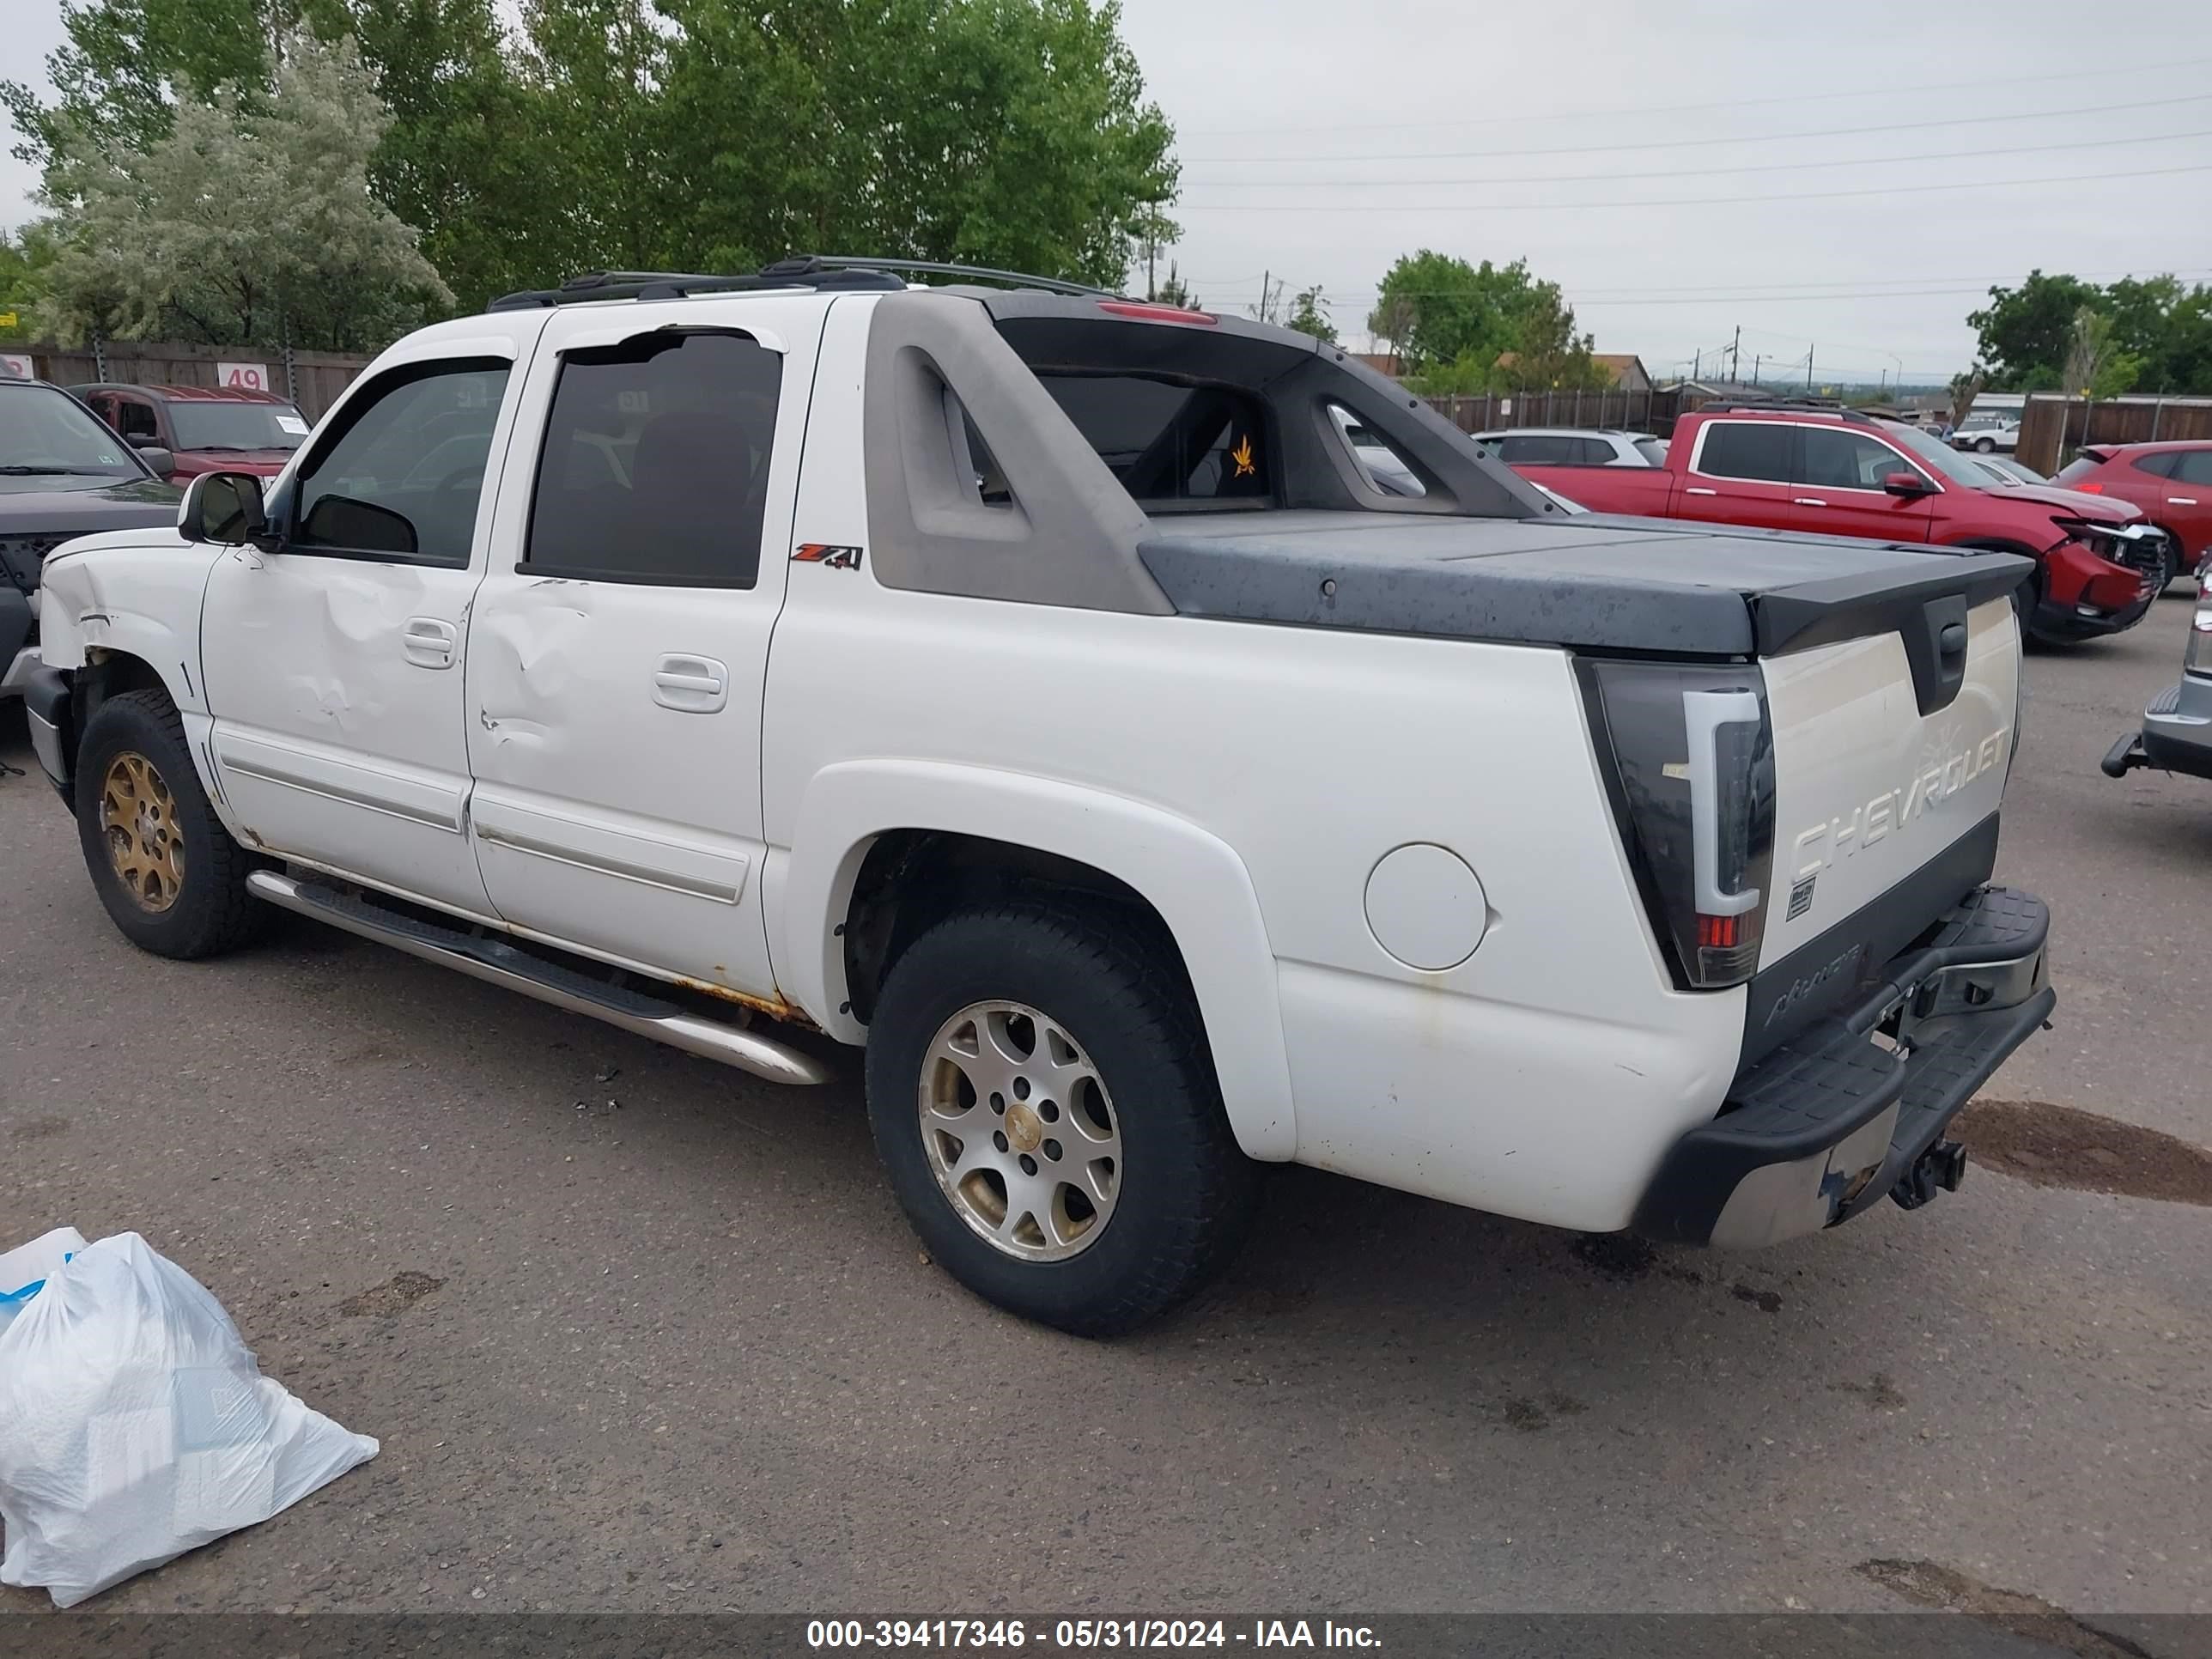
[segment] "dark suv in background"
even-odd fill
[[[16,696],[36,663],[35,605],[44,558],[54,547],[77,536],[120,528],[174,524],[180,492],[161,480],[173,461],[167,451],[135,449],[68,392],[44,381],[0,378],[0,696]]]

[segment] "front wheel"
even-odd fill
[[[1978,453],[1989,454],[1995,453],[1996,446],[1992,439],[1984,438],[1975,441],[1973,447]]]
[[[77,757],[76,813],[82,852],[92,881],[113,922],[134,943],[154,954],[186,959],[211,955],[245,941],[264,911],[245,887],[252,858],[232,839],[215,812],[193,769],[178,711],[161,691],[142,690],[117,696],[101,704],[89,722]]]
[[[1234,1144],[1195,1011],[1181,981],[1163,969],[1159,954],[1094,915],[1023,903],[955,914],[916,940],[894,963],[873,1011],[866,1059],[866,1099],[876,1144],[896,1194],[931,1254],[970,1290],[1014,1313],[1081,1336],[1124,1334],[1188,1296],[1231,1251],[1250,1210],[1256,1172]]]

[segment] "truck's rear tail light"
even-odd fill
[[[1768,900],[1775,816],[1772,740],[1760,671],[1754,665],[1681,665],[1584,659],[1579,665],[1596,745],[1628,857],[1652,924],[1676,982],[1685,988],[1716,988],[1745,982],[1757,968]]]
[[[2212,675],[2212,597],[2201,593],[2195,613],[2185,658],[2185,672],[2203,675]],[[2206,579],[2200,574],[2200,588]]]

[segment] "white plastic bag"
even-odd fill
[[[3,1332],[42,1287],[45,1280],[65,1264],[71,1255],[86,1248],[86,1240],[72,1227],[57,1228],[15,1249],[0,1255],[0,1334]]]
[[[6,1529],[0,1583],[47,1587],[56,1605],[65,1607],[228,1533],[266,1519],[378,1453],[375,1439],[349,1433],[261,1375],[229,1318],[205,1288],[131,1232],[86,1245],[46,1281],[0,1336],[0,1521]]]

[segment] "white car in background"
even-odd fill
[[[2001,451],[2008,453],[2017,447],[2021,422],[2016,416],[2002,412],[1970,413],[1949,439],[1954,447],[1988,455]]]
[[[1656,467],[1666,464],[1667,443],[1652,434],[1620,429],[1588,429],[1571,428],[1528,428],[1498,429],[1474,434],[1474,440],[1509,465]]]

